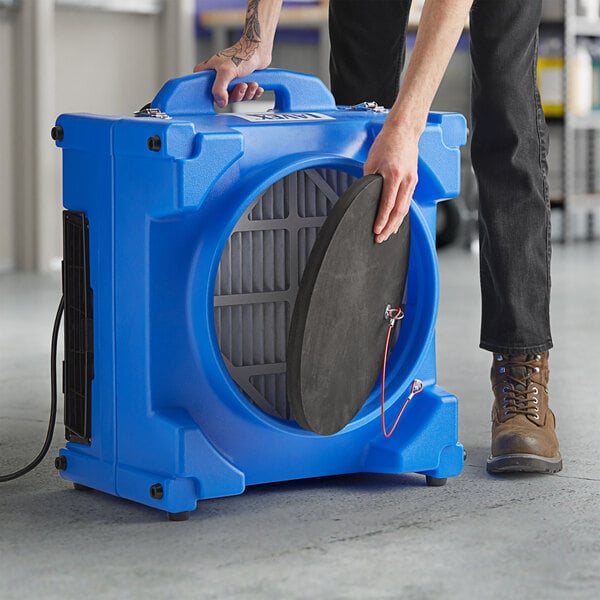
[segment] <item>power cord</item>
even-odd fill
[[[54,430],[56,422],[57,406],[57,370],[56,366],[57,350],[57,343],[61,320],[64,309],[64,299],[62,296],[58,308],[56,315],[53,328],[51,346],[51,407],[48,428],[45,441],[43,446],[39,453],[29,464],[15,472],[4,475],[0,475],[0,483],[7,482],[18,478],[26,474],[35,468],[45,457],[51,445]]]

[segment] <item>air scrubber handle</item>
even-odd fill
[[[311,75],[278,69],[257,70],[247,77],[233,80],[230,89],[237,83],[255,81],[262,87],[275,93],[275,110],[282,112],[332,111],[337,107],[331,93],[319,78]],[[214,105],[211,91],[215,75],[215,71],[206,71],[173,79],[165,83],[150,105],[171,116],[214,114]]]

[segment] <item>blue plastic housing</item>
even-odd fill
[[[466,123],[460,114],[432,113],[420,141],[419,179],[411,209],[412,235],[406,314],[399,340],[388,363],[386,415],[392,421],[416,377],[425,383],[424,391],[411,402],[391,439],[382,437],[377,387],[361,412],[343,431],[325,438],[262,412],[245,397],[227,372],[216,340],[213,310],[216,273],[225,244],[244,210],[271,184],[294,171],[314,167],[335,168],[360,177],[371,144],[385,120],[386,113],[337,107],[328,89],[315,77],[277,70],[266,70],[251,77],[276,94],[276,111],[250,119],[234,114],[215,114],[211,96],[212,72],[192,75],[167,82],[151,104],[171,118],[115,117],[65,113],[57,121],[65,137],[56,143],[63,151],[64,208],[85,213],[89,223],[90,283],[93,293],[94,373],[91,408],[91,445],[69,442],[60,452],[67,460],[65,479],[173,513],[194,510],[199,499],[239,494],[248,485],[353,472],[422,473],[439,479],[459,474],[463,465],[463,450],[457,439],[457,399],[436,385],[434,332],[438,303],[438,275],[435,245],[435,203],[459,194],[460,148],[466,141]]]

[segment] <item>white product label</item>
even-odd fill
[[[543,104],[560,105],[563,103],[563,69],[561,68],[546,67],[539,71],[539,88]]]
[[[273,112],[265,112],[261,113],[236,113],[233,115],[242,119],[253,122],[279,122],[302,121],[334,120],[333,116],[325,115],[320,113],[306,112],[283,113]]]

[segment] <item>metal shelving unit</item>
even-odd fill
[[[573,114],[569,90],[571,89],[571,78],[575,76],[571,67],[574,62],[578,38],[585,37],[600,37],[600,16],[593,19],[577,15],[577,0],[565,0],[564,45],[564,101],[565,105],[563,135],[563,176],[564,194],[563,205],[564,209],[563,238],[565,242],[571,241],[574,235],[573,226],[573,218],[576,211],[587,210],[588,228],[588,238],[598,237],[593,209],[600,207],[600,190],[595,185],[595,171],[598,167],[598,157],[595,149],[597,138],[600,133],[600,110],[584,115]],[[582,131],[587,140],[586,190],[577,189],[576,172],[577,161],[576,142]]]

